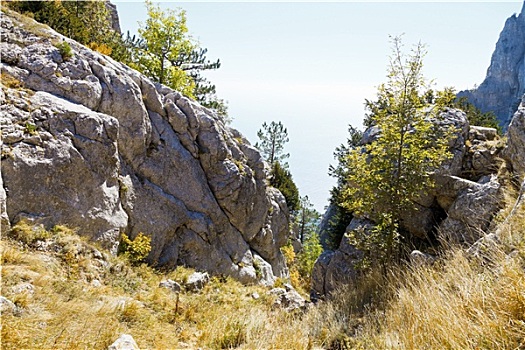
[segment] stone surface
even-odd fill
[[[20,310],[19,309],[13,302],[6,298],[2,296],[0,296],[0,314],[10,313],[14,314],[18,314]]]
[[[448,216],[440,225],[438,229],[438,234],[441,239],[448,241],[459,243],[468,243],[472,244],[481,237],[483,236],[490,223],[493,216],[502,205],[502,194],[500,190],[501,186],[498,180],[495,176],[481,178],[477,183],[463,180],[464,188],[461,189],[457,197],[448,210]]]
[[[410,254],[409,258],[412,265],[417,266],[423,265],[430,264],[434,263],[436,259],[435,257],[429,254],[422,252],[418,250],[413,250]]]
[[[484,112],[493,111],[496,115],[501,125],[505,128],[509,125],[511,118],[517,107],[525,90],[525,3],[521,13],[508,18],[501,33],[492,56],[490,67],[488,68],[486,78],[477,89],[459,92],[458,96],[466,96],[469,100],[473,104]]]
[[[300,309],[303,309],[306,305],[305,299],[301,297],[299,293],[292,288],[274,288],[267,293],[278,296],[273,305],[275,307],[281,308],[289,312]]]
[[[509,161],[512,166],[512,170],[519,176],[525,175],[525,104],[523,103],[514,115],[507,132],[507,144],[503,152],[503,156]]]
[[[194,272],[194,273],[190,275],[184,285],[187,291],[197,291],[202,289],[208,283],[210,279],[208,273],[204,272]]]
[[[264,160],[239,132],[226,126],[218,116],[175,91],[155,83],[131,69],[37,24],[21,23],[13,16],[2,14],[0,25],[2,40],[0,47],[2,73],[11,77],[11,83],[2,85],[0,116],[2,131],[2,150],[0,204],[0,218],[11,225],[22,217],[32,216],[48,228],[57,223],[79,228],[79,234],[98,240],[115,251],[120,231],[133,238],[141,232],[152,237],[152,250],[147,261],[169,268],[184,265],[215,274],[229,275],[245,283],[272,284],[276,277],[287,277],[288,271],[280,247],[286,244],[289,234],[288,210],[282,193],[268,186]],[[65,41],[72,47],[73,57],[65,62],[52,42]],[[254,261],[264,269],[256,271]]]
[[[106,0],[105,3],[107,9],[109,13],[109,19],[111,26],[113,30],[120,34],[121,32],[119,17],[116,5],[110,2],[110,0]]]
[[[159,287],[164,288],[166,288],[172,290],[172,291],[177,293],[181,291],[182,289],[181,285],[175,281],[168,279],[169,280],[162,281],[159,283]]]
[[[108,350],[139,350],[139,348],[137,344],[131,335],[127,334],[122,334],[115,342],[108,347]]]
[[[312,272],[312,282],[310,294],[310,299],[315,302],[323,296],[328,294],[328,290],[325,286],[325,281],[327,273],[328,266],[335,253],[334,251],[330,250],[325,250],[318,258],[315,263]]]

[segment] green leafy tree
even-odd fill
[[[352,236],[353,243],[365,252],[374,252],[376,260],[383,265],[399,257],[402,237],[399,227],[402,212],[416,209],[414,200],[433,186],[431,174],[448,156],[448,132],[440,129],[431,120],[439,118],[439,107],[430,105],[424,97],[426,82],[422,74],[424,51],[422,44],[416,45],[408,56],[403,53],[401,39],[397,37],[392,39],[393,49],[387,76],[387,82],[378,88],[378,100],[374,103],[368,102],[369,112],[369,123],[378,127],[380,133],[376,140],[362,147],[351,150],[347,157],[347,182],[343,192],[346,208],[356,215],[370,218],[376,225],[372,233]]]
[[[269,126],[265,121],[261,127],[263,128],[258,131],[257,135],[260,140],[261,141],[256,143],[255,147],[259,149],[269,164],[272,165],[277,162],[281,163],[281,165],[286,166],[285,159],[289,158],[289,154],[284,153],[284,146],[289,140],[287,130],[281,122],[276,122],[272,121]]]
[[[186,13],[180,9],[176,11],[170,9],[163,11],[158,5],[154,5],[151,1],[146,1],[146,6],[148,14],[148,19],[143,23],[139,23],[139,27],[138,31],[140,40],[140,45],[134,49],[132,66],[159,83],[164,84],[185,94],[186,95],[194,98],[195,81],[186,73],[182,67],[185,58],[189,57],[196,47],[194,43],[190,40],[186,23]]]
[[[302,284],[309,287],[311,284],[311,275],[313,268],[315,262],[323,250],[318,233],[318,229],[321,216],[319,212],[315,209],[307,196],[305,196],[300,198],[299,209],[296,216],[296,222],[295,226],[296,230],[296,235],[302,244],[302,248],[296,256],[295,262],[300,278],[303,282]]]
[[[278,161],[274,162],[271,170],[270,179],[270,185],[278,189],[284,196],[289,210],[292,215],[295,215],[300,206],[299,192],[297,187],[293,180],[291,173],[286,169],[282,167]]]
[[[180,9],[176,10],[170,9],[164,10],[150,1],[145,1],[148,13],[148,18],[145,23],[141,23],[138,31],[139,36],[136,40],[128,36],[126,41],[132,49],[130,65],[156,81],[181,92],[187,96],[195,99],[204,106],[212,109],[227,122],[232,120],[228,117],[227,105],[224,100],[217,97],[215,85],[210,82],[202,75],[202,71],[220,69],[220,60],[211,61],[206,57],[207,49],[199,47],[197,43],[193,41],[189,34],[186,22],[186,12]]]

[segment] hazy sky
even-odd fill
[[[257,140],[256,133],[264,121],[281,121],[288,129],[290,141],[285,150],[291,154],[289,161],[290,169],[302,195],[307,195],[320,212],[326,206],[330,189],[336,181],[327,175],[328,165],[336,163],[332,155],[335,147],[346,140],[348,123],[361,128],[364,115],[364,99],[374,99],[377,85],[384,82],[390,49],[389,35],[403,35],[407,50],[419,41],[427,44],[424,73],[426,77],[435,81],[436,87],[453,86],[458,90],[470,88],[482,82],[497,40],[507,18],[521,11],[522,1],[509,2],[286,2],[161,2],[162,7],[179,7],[186,10],[190,32],[208,51],[208,59],[221,58],[221,69],[205,74],[217,86],[218,96],[228,101],[230,115],[234,117],[233,126],[239,130],[254,144]],[[122,30],[136,32],[138,22],[147,19],[144,3],[112,1],[117,4]]]

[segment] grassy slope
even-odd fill
[[[122,333],[131,333],[141,348],[173,349],[182,348],[304,349],[308,348],[415,349],[504,349],[525,348],[525,240],[525,209],[523,205],[510,219],[500,225],[503,245],[483,250],[483,257],[473,258],[460,250],[452,249],[434,266],[402,268],[387,276],[372,273],[357,286],[344,288],[332,302],[323,302],[303,313],[289,313],[272,307],[273,300],[265,288],[258,286],[243,286],[230,279],[215,278],[199,293],[182,292],[179,296],[169,290],[158,287],[159,281],[169,278],[182,282],[193,271],[183,268],[165,274],[146,266],[133,266],[123,259],[111,256],[102,250],[104,259],[96,258],[95,247],[62,226],[50,232],[24,224],[2,240],[2,294],[24,309],[20,315],[2,314],[2,345],[4,349],[38,348],[87,349],[105,349]],[[33,284],[34,292],[14,293],[13,288],[25,282]],[[48,242],[49,251],[43,252],[33,248],[43,240]],[[93,285],[95,279],[101,282],[100,288]],[[260,295],[259,299],[251,298],[254,291]]]
[[[247,348],[264,348],[269,347],[302,348],[306,338],[305,332],[285,325],[293,325],[298,319],[296,315],[272,308],[273,297],[267,294],[267,289],[259,286],[244,286],[230,279],[215,278],[199,293],[182,292],[177,299],[177,294],[158,286],[161,280],[168,278],[182,282],[193,271],[182,268],[165,274],[146,266],[131,266],[127,261],[104,254],[106,259],[95,259],[94,246],[64,228],[49,232],[23,224],[11,238],[2,238],[2,295],[13,301],[24,310],[19,316],[7,313],[2,316],[2,345],[4,349],[39,348],[96,349],[106,348],[122,333],[131,333],[141,348],[173,349],[178,348],[227,348],[242,345]],[[14,293],[13,289],[26,281],[34,285],[34,292]],[[54,252],[41,252],[34,248],[43,237]],[[103,285],[97,288],[92,284],[95,279]],[[255,292],[261,296],[258,300],[251,296]]]

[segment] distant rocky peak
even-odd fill
[[[500,35],[488,69],[486,78],[477,89],[462,91],[458,93],[458,97],[465,96],[469,99],[469,101],[484,112],[493,111],[496,115],[501,125],[505,130],[508,126],[513,114],[520,102],[522,96],[525,92],[525,1],[519,15],[515,14],[508,18]]]

